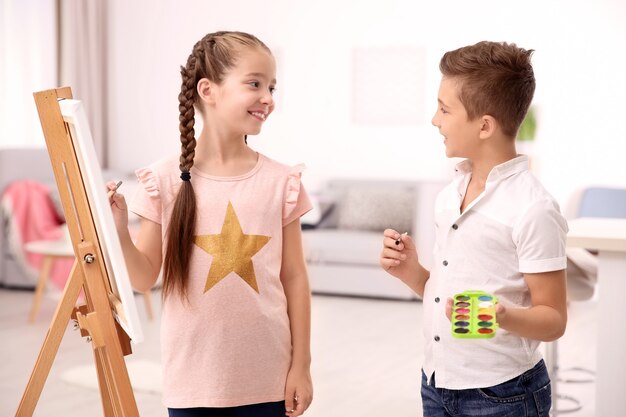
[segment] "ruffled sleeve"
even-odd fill
[[[304,188],[301,182],[302,173],[305,168],[305,164],[300,164],[290,168],[288,175],[285,193],[285,199],[283,207],[283,227],[300,217],[313,208],[312,204],[307,193]]]
[[[140,216],[157,223],[161,225],[162,221],[161,215],[162,211],[161,198],[157,176],[151,168],[139,168],[135,173],[139,184],[129,206],[129,210]]]
[[[159,190],[157,181],[155,176],[151,168],[141,168],[137,170],[136,169],[135,173],[140,184],[151,197],[159,197]]]

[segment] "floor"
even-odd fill
[[[419,392],[419,376],[422,353],[421,332],[422,304],[418,302],[379,300],[314,295],[312,306],[312,373],[315,391],[313,404],[305,415],[309,417],[347,417],[422,416]],[[14,416],[59,298],[49,294],[44,298],[37,322],[29,325],[27,319],[33,292],[0,289],[0,356],[4,362],[0,369],[0,416]],[[102,416],[99,391],[66,384],[59,376],[68,368],[94,363],[90,347],[80,335],[68,326],[34,415],[55,417]],[[558,342],[561,369],[578,366],[594,369],[595,352],[595,312],[596,301],[570,303],[570,318],[566,335]],[[146,341],[134,347],[134,353],[126,359],[159,362],[158,320],[146,320],[142,297],[136,297]],[[576,397],[584,405],[580,411],[561,415],[576,417],[594,417],[594,383],[558,383],[559,392]],[[167,416],[158,395],[136,392],[135,397],[141,416]],[[158,318],[159,293],[155,292],[153,298]],[[562,372],[563,377],[576,378],[576,372]],[[565,401],[559,407],[570,406]]]

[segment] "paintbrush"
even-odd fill
[[[114,189],[110,190],[109,191],[107,194],[107,198],[111,198],[119,188],[121,186],[122,182],[121,180],[117,182]]]
[[[399,245],[401,241],[403,235],[404,236],[408,235],[408,232],[405,232],[397,238],[395,242],[396,245]]]

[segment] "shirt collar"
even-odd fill
[[[518,156],[494,167],[492,169],[487,178],[487,183],[491,182],[495,182],[521,172],[529,170],[529,161],[527,155],[518,155]],[[455,174],[458,176],[464,176],[472,171],[472,165],[470,160],[466,159],[457,164],[455,168]]]

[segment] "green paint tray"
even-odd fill
[[[481,291],[477,291],[471,290],[455,295],[453,299],[451,322],[452,326],[452,335],[457,338],[478,339],[491,338],[495,336],[497,327],[495,308],[497,302],[497,298],[491,294]]]

